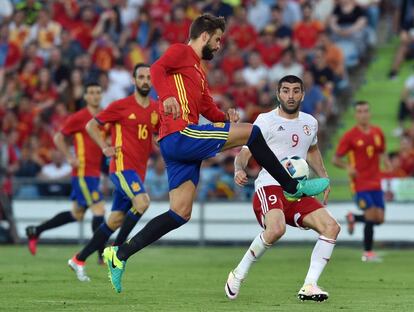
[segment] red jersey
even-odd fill
[[[225,121],[225,113],[219,110],[211,97],[206,77],[200,63],[200,59],[190,45],[180,44],[173,44],[167,50],[151,67],[151,77],[152,83],[155,88],[160,100],[160,106],[161,124],[159,136],[160,139],[169,134],[183,129],[189,124],[198,124],[200,114],[213,122],[221,122]],[[169,97],[175,97],[180,105],[181,114],[180,118],[174,120],[171,114],[167,115],[164,114],[162,102]]]
[[[133,95],[113,102],[104,110],[98,114],[95,118],[100,124],[111,123],[112,125],[111,130],[112,144],[116,149],[116,155],[111,159],[110,168],[111,173],[127,170],[134,170],[140,177],[144,183],[148,159],[152,150],[152,139],[153,133],[158,131],[159,125],[159,120],[158,107],[156,102],[152,100],[146,108],[138,104],[133,93]]]
[[[94,177],[99,177],[102,158],[103,155],[101,149],[89,135],[85,128],[86,124],[94,117],[87,108],[84,108],[69,116],[66,120],[61,130],[60,130],[63,135],[68,136],[73,135],[73,141],[75,149],[75,153],[79,163],[78,167],[72,169],[72,176],[85,177],[83,176]]]
[[[381,190],[380,156],[385,150],[385,141],[383,133],[381,129],[372,125],[368,133],[363,132],[359,127],[355,126],[344,134],[340,141],[336,151],[337,156],[342,157],[348,154],[349,161],[356,171],[356,176],[352,182],[352,189],[357,192],[366,191]]]

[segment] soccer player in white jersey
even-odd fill
[[[329,297],[328,293],[319,288],[317,283],[320,276],[331,256],[341,227],[325,207],[329,193],[329,187],[324,193],[323,204],[313,197],[303,197],[296,201],[290,201],[285,198],[282,188],[269,174],[266,170],[262,168],[255,182],[255,192],[253,202],[253,207],[258,221],[264,229],[254,240],[236,268],[230,272],[225,287],[225,291],[228,298],[233,300],[238,296],[241,284],[245,279],[251,266],[255,262],[277,241],[285,234],[286,224],[303,229],[312,229],[317,232],[319,236],[311,256],[310,266],[303,285],[298,293],[298,298],[302,300],[324,301]],[[279,82],[277,93],[280,106],[270,112],[259,115],[254,124],[259,126],[268,145],[279,159],[295,155],[305,159],[319,177],[328,177],[317,143],[317,135],[318,125],[316,119],[310,115],[299,111],[304,95],[304,87],[301,79],[292,75],[284,76]],[[246,165],[252,155],[247,147],[244,147],[237,156],[235,160],[235,182],[242,187],[247,183]]]

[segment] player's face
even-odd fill
[[[302,91],[300,83],[293,83],[283,82],[278,94],[278,98],[282,109],[285,113],[290,114],[295,114],[300,109],[300,105],[302,101],[304,96],[304,92]]]
[[[221,41],[221,40],[223,33],[221,30],[216,30],[216,32],[211,36],[207,34],[208,41],[205,44],[202,49],[202,59],[205,60],[210,60],[214,58],[214,54],[220,49]]]
[[[144,97],[148,95],[150,91],[152,86],[151,82],[150,71],[149,67],[141,67],[137,69],[135,77],[135,86],[138,93]]]
[[[360,105],[356,106],[355,111],[355,116],[356,120],[359,125],[368,125],[370,121],[370,114],[369,105],[365,104],[366,105]]]
[[[100,86],[92,86],[88,87],[84,96],[84,99],[87,105],[90,106],[94,107],[96,108],[100,106],[102,95],[102,90]]]

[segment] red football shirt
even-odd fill
[[[189,124],[198,124],[200,114],[213,122],[221,122],[225,121],[225,113],[219,110],[211,97],[206,77],[200,63],[200,59],[190,45],[180,44],[173,44],[167,50],[151,67],[151,79],[160,99],[160,106],[161,124],[159,137],[160,139],[169,134],[183,129]],[[181,107],[181,115],[179,119],[174,120],[171,114],[166,116],[164,113],[162,102],[169,97],[175,97]]]
[[[76,156],[79,162],[79,166],[72,171],[72,176],[85,177],[83,176],[94,177],[99,177],[102,157],[102,152],[100,148],[91,137],[90,137],[85,128],[86,124],[94,117],[86,107],[69,116],[66,120],[60,132],[67,137],[73,135],[73,140]]]
[[[383,133],[381,129],[371,125],[369,132],[365,133],[357,126],[351,129],[344,134],[340,141],[336,151],[337,156],[342,157],[347,154],[351,165],[356,169],[356,176],[352,181],[352,189],[357,192],[366,191],[381,190],[380,156],[385,150],[385,141]]]
[[[154,132],[157,132],[159,125],[158,104],[154,101],[150,100],[150,104],[145,108],[138,104],[134,95],[127,97],[113,102],[104,110],[95,117],[98,122],[102,124],[108,123],[112,124],[111,130],[112,144],[116,149],[116,155],[111,159],[110,168],[111,173],[127,170],[135,170],[140,177],[144,182],[148,159],[152,150],[152,137]]]

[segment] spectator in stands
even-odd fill
[[[285,0],[277,0],[277,4],[280,8],[282,11],[283,20],[283,24],[288,25],[286,26],[292,27],[302,19],[301,10],[299,3],[297,1]]]
[[[30,36],[30,40],[35,42],[38,44],[39,50],[40,55],[46,60],[48,60],[50,53],[51,49],[55,46],[60,45],[60,41],[61,25],[51,20],[49,12],[47,9],[41,9],[38,13],[37,19],[35,24],[31,28]]]
[[[330,29],[332,32],[333,39],[341,48],[344,52],[345,58],[345,63],[347,67],[356,66],[359,62],[359,60],[366,50],[367,46],[366,40],[367,38],[367,34],[366,30],[367,20],[364,10],[355,3],[355,0],[338,0],[338,3],[335,7],[333,14],[330,18],[329,23]]]
[[[93,40],[92,32],[94,28],[96,22],[95,21],[96,18],[94,10],[91,6],[85,6],[80,9],[80,18],[70,29],[71,38],[77,41],[85,52],[89,47]]]
[[[115,86],[114,84],[110,84],[109,79],[107,72],[101,72],[99,76],[99,85],[101,86],[102,90],[101,108],[104,109],[112,102],[116,100],[120,99],[126,96],[126,93],[122,90],[116,87]]]
[[[325,100],[322,90],[320,86],[314,83],[314,77],[310,71],[305,71],[303,75],[303,81],[305,89],[305,95],[301,105],[301,111],[313,115],[318,121],[320,129],[326,124],[326,118],[325,113],[323,109],[324,100]]]
[[[414,56],[414,6],[410,10],[409,18],[404,19],[404,17],[401,17],[402,22],[402,26],[399,35],[400,40],[398,48],[395,54],[393,63],[391,69],[388,74],[388,78],[392,79],[396,78],[398,74],[401,65],[405,59]]]
[[[28,43],[29,42],[30,28],[27,24],[24,23],[25,16],[23,11],[16,11],[13,16],[13,20],[12,21],[9,25],[9,39],[14,42],[19,46],[20,50],[23,50],[24,48]]]
[[[247,13],[245,7],[237,7],[234,18],[231,23],[229,23],[228,31],[226,33],[225,38],[231,38],[236,44],[240,51],[245,54],[250,53],[255,46],[257,37],[257,33],[254,27],[249,22],[247,18]]]
[[[185,14],[185,8],[181,5],[177,5],[173,10],[171,20],[166,26],[167,31],[163,32],[163,38],[169,42],[170,44],[175,43],[187,43],[189,36],[189,29],[192,21],[187,18]]]
[[[269,68],[279,62],[282,54],[283,48],[277,41],[276,34],[276,28],[272,24],[268,24],[261,33],[256,45],[255,50],[258,51],[265,65]]]
[[[324,30],[324,26],[320,21],[313,19],[312,14],[312,6],[310,2],[305,2],[302,6],[302,13],[303,19],[295,24],[293,30],[293,37],[294,43],[297,53],[297,57],[299,61],[303,62],[306,56],[311,56],[316,45],[318,41],[320,33]]]
[[[270,8],[264,1],[256,0],[252,0],[248,2],[247,11],[247,19],[251,26],[252,24],[254,28],[255,28],[257,33],[260,33],[269,22],[271,17],[271,12]]]
[[[266,85],[268,72],[266,66],[264,66],[261,58],[258,52],[254,51],[249,55],[248,60],[248,66],[242,70],[244,80],[246,81],[248,85],[256,87],[259,90],[263,88]]]
[[[230,94],[234,102],[236,107],[239,109],[245,110],[247,107],[252,105],[255,106],[258,104],[258,90],[254,86],[248,85],[244,77],[243,70],[237,70],[234,75],[233,83],[229,87],[228,93]]]
[[[79,13],[80,8],[78,2],[80,1],[72,0],[54,0],[51,7],[53,20],[60,24],[64,29],[70,29],[76,25],[76,18]]]
[[[210,3],[205,6],[204,5],[203,12],[206,13],[210,13],[216,16],[222,16],[227,20],[229,17],[233,15],[233,7],[228,4],[220,0],[211,0]]]
[[[0,68],[3,68],[5,71],[5,73],[11,72],[16,70],[22,57],[21,51],[17,43],[10,41],[9,36],[9,28],[7,24],[2,24],[4,25],[0,25]]]
[[[88,50],[88,52],[92,59],[93,65],[94,63],[98,71],[107,71],[113,67],[115,60],[121,57],[121,53],[116,44],[107,33],[102,33],[93,41]]]
[[[58,94],[62,94],[68,86],[70,77],[70,70],[68,66],[62,63],[62,58],[61,51],[57,48],[52,48],[50,54],[50,58],[48,64],[51,71],[52,80],[54,85],[56,86],[56,90]]]
[[[138,43],[141,47],[146,48],[153,44],[154,41],[159,34],[159,30],[155,26],[148,12],[144,9],[140,9],[137,20],[132,23],[129,28],[125,28],[120,43],[121,47],[125,46],[127,41],[134,41]]]
[[[73,40],[69,31],[65,30],[63,30],[61,34],[61,44],[60,49],[62,56],[62,63],[68,66],[72,66],[74,63],[76,58],[82,54],[84,53],[84,51],[79,42],[75,40]]]
[[[84,90],[84,85],[82,77],[82,70],[76,68],[71,71],[70,78],[66,94],[65,95],[66,103],[67,107],[70,112],[74,112],[78,110],[84,106],[83,100]]]
[[[276,40],[278,44],[279,45],[284,48],[288,48],[292,43],[292,38],[293,34],[292,30],[289,26],[284,24],[283,17],[283,12],[281,8],[277,5],[273,5],[271,9],[271,18],[268,24],[269,25],[273,26],[276,30],[275,31]]]
[[[398,117],[399,127],[393,130],[393,134],[396,136],[400,136],[403,132],[404,125],[404,121],[407,120],[411,121],[414,120],[414,75],[410,75],[406,80],[404,84],[404,87],[402,92],[399,106]]]
[[[271,82],[276,83],[283,77],[287,75],[294,75],[300,78],[303,76],[303,72],[304,68],[299,62],[297,62],[294,49],[291,47],[285,49],[282,53],[280,62],[274,65],[270,70],[268,74],[268,78]]]
[[[40,113],[44,110],[53,106],[58,97],[58,94],[56,88],[51,79],[50,71],[45,67],[40,70],[39,74],[39,78],[38,82],[36,86],[33,90],[30,90],[30,94],[32,97],[36,112]]]
[[[19,163],[19,167],[15,174],[19,178],[35,178],[40,172],[42,167],[42,163],[38,161],[38,160],[32,150],[29,143],[26,143],[21,150],[20,158],[18,162]],[[33,195],[37,195],[37,189],[29,188]],[[20,191],[19,189],[19,193],[21,193]]]
[[[334,43],[332,41],[329,36],[327,32],[323,32],[319,34],[319,38],[317,46],[323,49],[324,53],[324,57],[326,61],[327,66],[333,71],[335,75],[340,81],[345,81],[345,86],[347,83],[347,74],[344,62],[344,58],[342,50]]]
[[[220,66],[229,80],[230,84],[233,82],[233,78],[235,71],[236,71],[243,68],[244,66],[244,61],[237,46],[237,45],[233,39],[229,39],[227,43],[227,46],[222,58]]]
[[[69,196],[71,188],[70,185],[70,177],[72,169],[70,165],[66,162],[64,157],[62,153],[56,150],[52,151],[52,162],[43,166],[37,178],[39,182],[39,191],[40,195],[45,196]]]
[[[146,189],[152,200],[168,200],[169,196],[168,180],[167,173],[165,169],[165,164],[161,156],[162,155],[157,155],[154,160],[154,165],[148,169],[146,177]]]
[[[241,191],[239,187],[235,184],[234,179],[234,156],[228,156],[222,161],[222,165],[220,169],[220,173],[218,174],[217,179],[215,183],[215,188],[210,194],[210,198],[223,199],[235,199],[239,198]]]
[[[401,137],[399,155],[402,170],[406,173],[407,176],[414,176],[414,153],[413,142],[412,140],[409,136],[405,135]]]
[[[325,25],[327,24],[330,17],[334,9],[335,4],[335,0],[314,0],[313,3],[313,14],[314,18],[318,20],[324,24]]]
[[[107,10],[100,15],[99,19],[94,28],[91,35],[95,38],[100,38],[104,33],[110,37],[108,39],[116,44],[119,43],[120,37],[123,29],[121,21],[120,14],[118,7],[114,7],[108,10]]]
[[[41,2],[40,1],[32,0],[23,0],[18,2],[15,6],[16,10],[24,12],[25,18],[25,24],[31,25],[35,23],[37,19],[39,12],[42,8],[43,7]]]

